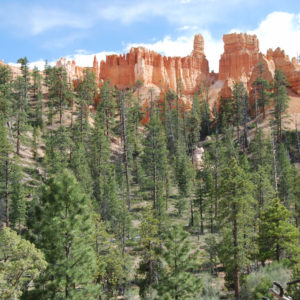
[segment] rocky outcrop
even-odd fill
[[[75,61],[74,60],[70,61],[67,61],[66,58],[60,58],[56,63],[56,67],[63,67],[65,68],[69,78],[72,80],[78,80],[82,78],[83,76],[83,72],[84,68],[82,67],[77,66]]]
[[[300,94],[300,67],[298,62],[296,58],[293,58],[291,61],[289,58],[285,53],[284,51],[279,48],[277,48],[274,52],[271,48],[267,52],[267,57],[268,61],[270,61],[274,63],[276,69],[281,69],[284,73],[288,82],[289,82],[290,86],[290,87],[295,93]]]
[[[224,52],[221,56],[219,63],[219,79],[224,80],[231,79],[235,81],[247,82],[247,81],[251,74],[253,67],[257,65],[259,61],[259,43],[256,35],[240,34],[232,33],[234,34],[227,34],[223,36],[224,46]]]
[[[98,60],[97,59],[95,54],[93,62],[93,66],[92,69],[95,74],[97,82],[99,82],[99,78],[100,72]]]
[[[170,88],[174,90],[181,89],[183,94],[190,94],[194,93],[196,87],[209,78],[209,71],[208,62],[204,54],[204,41],[202,35],[196,35],[194,41],[194,49],[191,55],[184,57],[165,57],[160,54],[141,47],[137,48],[132,48],[127,55],[110,55],[106,57],[106,62],[102,61],[100,67],[100,79],[105,80],[110,79],[111,83],[120,88],[133,86],[138,79],[143,81],[144,86],[153,84],[164,90]]]

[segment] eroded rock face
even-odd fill
[[[271,48],[267,52],[267,58],[269,61],[273,61],[274,64],[276,69],[281,69],[284,73],[288,82],[289,82],[290,86],[290,87],[295,93],[300,94],[300,67],[296,58],[293,58],[291,61],[289,58],[285,53],[284,51],[279,48],[277,48],[274,52]]]
[[[153,84],[164,90],[170,89],[175,90],[180,87],[183,94],[192,94],[197,86],[209,78],[209,71],[208,62],[204,54],[204,43],[202,35],[196,35],[194,41],[194,49],[191,55],[184,57],[165,57],[160,54],[141,47],[137,48],[132,48],[127,55],[110,55],[106,57],[106,62],[101,61],[100,70],[100,79],[105,80],[109,78],[112,83],[120,88],[133,86],[138,79],[142,80],[145,86]]]
[[[56,67],[63,67],[65,68],[69,78],[72,80],[78,80],[82,78],[83,76],[83,72],[84,68],[77,66],[75,61],[74,60],[70,61],[67,61],[66,58],[60,58],[56,63]]]
[[[231,79],[235,81],[247,82],[247,81],[251,74],[253,67],[257,65],[259,61],[259,43],[256,35],[240,34],[232,33],[234,34],[227,34],[223,36],[224,46],[224,52],[221,56],[219,63],[219,79],[224,80]]]

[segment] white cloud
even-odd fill
[[[187,25],[177,28],[178,31],[182,31],[193,30],[194,31],[198,29],[198,27],[196,26],[190,26]]]
[[[248,32],[252,34],[256,34],[259,40],[260,44],[260,50],[264,53],[266,53],[267,49],[272,48],[274,49],[278,47],[285,50],[286,53],[291,57],[293,57],[300,53],[300,14],[295,14],[283,12],[273,12],[266,17],[259,25],[257,29]]]

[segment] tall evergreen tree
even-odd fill
[[[147,132],[146,137],[144,140],[144,151],[143,160],[144,170],[146,175],[148,179],[149,187],[152,193],[153,207],[156,208],[158,207],[159,192],[162,192],[162,187],[164,183],[165,175],[167,171],[167,157],[165,137],[160,119],[159,118],[155,110],[147,127]]]
[[[49,92],[50,104],[54,107],[50,107],[50,113],[53,108],[57,109],[56,110],[59,114],[59,121],[60,125],[62,125],[64,112],[68,95],[67,73],[66,72],[65,68],[61,67],[55,67],[51,69],[49,81]]]
[[[264,64],[263,62],[259,62],[257,66],[259,74],[258,78],[253,82],[254,91],[255,99],[255,105],[262,109],[263,114],[263,118],[265,118],[266,112],[266,107],[270,102],[270,96],[271,96],[269,91],[270,89],[270,85],[268,81],[264,79],[263,80]]]
[[[85,298],[92,299],[97,299],[99,292],[99,287],[95,284],[96,266],[96,255],[92,239],[95,226],[91,217],[91,204],[89,200],[85,195],[81,193],[78,183],[73,175],[68,171],[63,171],[62,173],[50,178],[42,190],[41,202],[42,210],[40,216],[40,222],[38,247],[42,249],[48,262],[48,267],[36,284],[40,290],[39,294],[34,295],[40,299],[81,299]]]
[[[261,222],[259,228],[258,244],[259,246],[259,258],[262,262],[264,264],[266,260],[270,259],[279,261],[281,259],[286,258],[290,264],[295,263],[299,257],[300,251],[298,240],[299,236],[299,230],[294,225],[290,223],[290,213],[280,202],[279,198],[275,198],[265,210],[262,215]]]
[[[9,67],[4,65],[0,65],[0,111],[3,115],[4,119],[9,120],[11,113],[12,104],[11,81],[12,77],[11,72]]]
[[[253,210],[252,185],[247,174],[245,172],[238,164],[236,160],[233,157],[229,162],[228,166],[223,170],[221,178],[221,194],[219,216],[219,220],[222,239],[220,243],[219,257],[225,268],[227,283],[233,285],[235,293],[235,299],[240,300],[240,278],[242,269],[249,264],[249,259],[253,250],[254,237],[253,226]]]
[[[114,122],[116,106],[116,101],[114,92],[113,88],[111,88],[109,79],[105,81],[100,91],[100,102],[97,109],[101,112],[104,119],[105,127],[105,132],[107,136],[111,136],[112,127],[114,126]]]
[[[93,71],[87,69],[87,70],[84,71],[84,76],[83,81],[79,83],[78,88],[78,95],[80,111],[79,114],[80,130],[81,138],[81,142],[83,141],[83,137],[87,138],[89,119],[88,121],[89,115],[89,106],[93,104],[95,97],[96,99],[97,90],[97,86],[95,74]]]
[[[10,191],[11,198],[10,211],[10,215],[11,227],[19,233],[21,232],[22,227],[24,228],[26,217],[26,201],[25,197],[24,184],[22,181],[23,177],[21,171],[21,169],[15,162],[12,168]]]
[[[144,214],[140,227],[140,231],[142,251],[142,259],[139,265],[138,272],[142,277],[139,281],[139,285],[140,289],[139,293],[143,299],[153,299],[153,289],[158,280],[160,265],[158,253],[158,250],[161,242],[159,236],[159,222],[155,217],[155,213],[152,209],[147,208]]]
[[[11,181],[12,166],[13,166],[12,159],[11,161],[12,149],[8,137],[6,123],[1,113],[0,115],[0,195],[1,203],[0,201],[1,212],[0,217],[3,223],[3,220],[8,228],[10,224],[10,218],[9,214],[10,210],[10,198],[9,194],[10,192],[9,188]]]
[[[158,295],[158,299],[189,299],[187,298],[195,299],[201,294],[202,286],[200,278],[193,274],[193,270],[195,267],[195,253],[191,254],[191,246],[189,240],[189,234],[178,226],[172,226],[166,234],[163,241],[162,252],[161,256],[163,267],[160,279],[157,287]]]
[[[285,77],[284,73],[280,70],[276,69],[275,71],[274,82],[273,90],[274,90],[273,94],[274,104],[274,120],[276,131],[277,140],[281,141],[282,135],[282,126],[283,120],[286,114],[286,112],[288,105],[289,98],[287,94],[286,85],[288,84]]]

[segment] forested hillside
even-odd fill
[[[82,80],[72,81],[63,67],[51,67],[46,64],[44,71],[29,70],[28,61],[26,57],[19,59],[21,75],[13,74],[8,66],[0,64],[0,215],[1,221],[0,244],[0,299],[247,299],[260,299],[264,296],[272,297],[268,291],[275,279],[283,284],[300,277],[299,223],[300,219],[300,174],[296,166],[300,159],[300,144],[297,130],[285,130],[283,123],[287,117],[288,97],[288,83],[282,71],[277,69],[273,81],[263,79],[263,64],[257,65],[261,70],[252,84],[252,102],[244,85],[236,81],[231,98],[223,97],[212,106],[209,102],[207,84],[203,82],[190,100],[182,97],[179,77],[176,91],[169,89],[158,99],[150,88],[146,93],[140,93],[143,83],[140,79],[130,88],[118,89],[107,80],[98,86],[95,73],[89,68],[84,69]],[[287,292],[296,299],[300,299],[299,291],[294,285]]]

